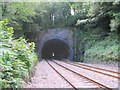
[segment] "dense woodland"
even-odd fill
[[[60,2],[37,2],[26,2],[28,3],[22,2],[2,2],[4,3],[0,3],[0,37],[0,88],[17,88],[22,87],[22,83],[23,85],[27,80],[29,77],[29,73],[34,65],[38,60],[37,54],[35,52],[35,43],[33,42],[28,42],[32,40],[29,40],[30,36],[34,34],[33,32],[42,31],[44,31],[53,28],[70,27],[74,27],[74,45],[73,47],[75,55],[74,58],[75,61],[84,61],[84,59],[89,58],[99,60],[103,60],[110,61],[108,60],[118,61],[120,60],[119,55],[120,50],[118,48],[120,45],[118,41],[119,40],[120,22],[120,2]],[[29,36],[28,33],[32,33]]]

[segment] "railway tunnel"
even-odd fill
[[[60,28],[50,29],[45,31],[41,31],[36,33],[36,37],[35,41],[36,41],[37,52],[40,59],[40,60],[43,59],[51,59],[62,60],[66,59],[73,60],[74,56],[73,43],[73,28],[69,27],[65,27],[67,28]]]
[[[54,59],[59,60],[68,59],[73,60],[73,51],[69,43],[69,42],[66,41],[62,39],[58,38],[51,38],[53,39],[49,39],[45,41],[42,45],[41,50],[41,58],[44,59]]]

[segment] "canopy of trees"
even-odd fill
[[[108,18],[108,21],[105,22],[110,24],[110,28],[107,27],[107,29],[111,29],[111,31],[115,31],[118,30],[119,26],[120,14],[119,9],[120,11],[120,3],[118,2],[79,2],[81,3],[73,2],[60,2],[62,3],[56,2],[34,2],[35,3],[31,2],[21,2],[9,3],[11,2],[5,3],[4,2],[0,4],[2,11],[2,19],[7,18],[9,19],[10,23],[10,25],[14,27],[16,33],[20,32],[18,37],[25,34],[23,33],[26,32],[33,31],[46,30],[52,28],[62,27],[75,26],[76,23],[78,19],[80,20],[90,18],[92,18],[90,19],[99,23],[95,25],[102,25],[101,21],[99,20],[106,18]]]

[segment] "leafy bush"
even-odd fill
[[[116,33],[112,33],[114,34],[111,34],[103,40],[98,42],[99,43],[94,44],[90,49],[86,50],[85,55],[85,57],[95,58],[103,60],[119,60],[119,56],[118,58],[119,54],[118,56],[119,50],[118,51],[119,46],[118,39],[118,35]]]
[[[20,37],[19,39],[13,39],[13,31],[12,27],[9,27],[7,26],[8,22],[6,18],[5,20],[0,22],[0,88],[18,88],[22,87],[23,82],[24,84],[24,79],[27,78],[29,78],[29,73],[31,69],[33,66],[33,65],[37,60],[37,56],[34,51],[35,44],[33,42],[31,43],[27,43],[27,42],[24,38]]]
[[[93,25],[91,27],[91,24],[86,24],[88,25],[85,25],[82,29],[81,26],[78,27],[76,31],[77,32],[76,35],[77,33],[76,37],[77,41],[76,40],[76,45],[78,48],[76,50],[76,54],[75,55],[82,57],[77,61],[84,61],[84,59],[89,58],[99,60],[113,60],[117,61],[120,60],[119,57],[119,55],[118,55],[120,51],[119,48],[120,44],[119,46],[118,35],[118,33],[117,32],[113,32],[105,33],[107,32],[103,29],[97,27],[96,29],[96,27],[92,27]],[[80,52],[84,52],[82,53],[77,52],[79,50]],[[82,58],[83,57],[85,58]]]
[[[120,13],[116,13],[112,15],[115,17],[115,18],[111,20],[110,27],[111,27],[111,31],[118,31],[120,24]]]

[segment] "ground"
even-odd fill
[[[35,68],[35,73],[33,77],[31,78],[31,82],[26,83],[24,86],[24,88],[72,88],[72,86],[55,72],[49,65],[45,60],[41,60],[43,61],[38,62]],[[51,65],[55,67],[56,69],[57,70],[64,76],[74,85],[78,88],[95,88],[98,86],[95,86],[95,85],[76,75],[69,71],[67,71],[54,63],[50,61]],[[59,61],[56,61],[68,67],[85,75],[90,78],[93,78],[100,82],[105,84],[111,87],[117,87],[118,82],[117,81],[116,79],[111,78],[107,76],[101,75],[100,74],[96,75],[96,73],[93,73],[89,71],[82,69],[76,68],[73,66],[68,65]],[[104,68],[109,70],[113,69],[112,70],[116,71],[119,69],[115,66],[111,66],[100,64],[88,64],[87,62],[87,66],[88,65]],[[102,80],[101,78],[102,76]],[[114,83],[115,82],[117,83]]]

